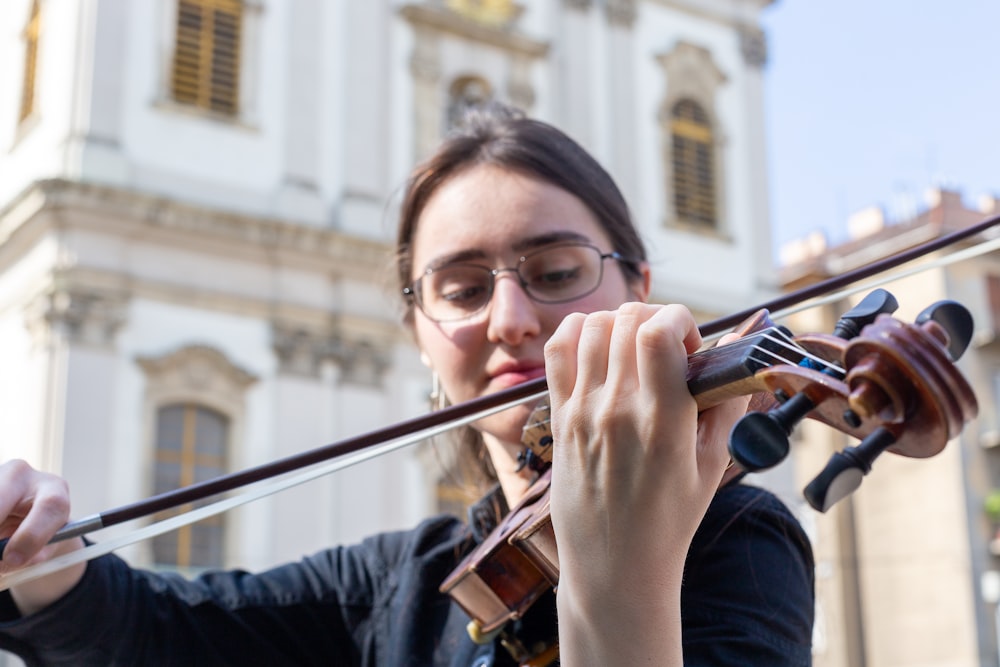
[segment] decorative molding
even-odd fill
[[[446,0],[445,4],[448,9],[468,20],[485,26],[509,29],[520,18],[524,11],[524,6],[511,0],[494,0],[490,2],[484,2],[480,0]]]
[[[728,218],[724,167],[727,138],[715,110],[720,88],[728,79],[716,63],[708,48],[680,40],[670,52],[657,55],[656,59],[664,72],[666,93],[659,107],[658,119],[663,140],[663,170],[666,218],[663,224],[683,231],[709,235],[725,242],[732,240],[724,226]],[[689,225],[683,220],[678,219],[674,207],[671,116],[674,105],[684,98],[696,101],[708,114],[712,131],[716,213],[717,225],[710,230],[698,225]]]
[[[638,13],[637,0],[606,0],[605,10],[607,19],[610,24],[627,28],[631,28],[635,21]]]
[[[592,7],[594,0],[563,0],[564,6],[571,9],[581,10],[585,11],[590,9]]]
[[[668,95],[665,104],[661,106],[661,114],[666,113],[669,117],[669,110],[674,100],[683,97],[696,97],[710,109],[714,109],[714,101],[717,90],[728,79],[715,62],[711,52],[707,48],[680,40],[669,53],[657,55],[656,59],[666,74]]]
[[[309,377],[319,377],[324,363],[331,362],[337,365],[341,372],[340,378],[341,382],[377,387],[381,386],[384,375],[391,364],[388,345],[359,338],[347,338],[339,331],[319,331],[282,323],[272,322],[272,346],[278,359],[281,372]]]
[[[117,333],[127,320],[128,295],[118,292],[113,292],[82,287],[64,287],[49,290],[35,297],[25,308],[25,323],[36,345],[44,345],[50,341],[53,334],[64,336],[70,342],[105,347],[113,347]]]
[[[341,340],[329,350],[330,358],[337,362],[341,369],[343,381],[366,386],[380,387],[384,376],[391,364],[389,352],[384,345],[365,340]]]
[[[409,3],[400,8],[400,16],[412,25],[414,42],[409,62],[410,71],[413,78],[414,138],[414,153],[417,160],[423,159],[439,144],[446,119],[448,104],[446,88],[449,82],[441,83],[445,67],[441,60],[440,46],[444,35],[464,40],[478,46],[492,47],[502,50],[511,62],[511,75],[505,89],[512,103],[526,109],[534,105],[535,93],[530,83],[530,67],[533,60],[547,56],[550,44],[516,32],[511,25],[497,26],[476,21],[443,3],[427,4]]]
[[[26,224],[39,218],[43,211],[71,210],[79,214],[88,214],[88,222],[131,237],[157,232],[180,235],[197,241],[199,247],[213,241],[229,248],[257,249],[272,257],[278,254],[295,254],[303,261],[312,259],[326,266],[340,268],[346,272],[368,270],[370,266],[384,264],[391,251],[387,243],[358,237],[336,230],[199,206],[144,193],[108,186],[57,179],[47,179],[33,183],[0,212],[0,249]]]
[[[699,20],[712,22],[725,27],[736,28],[746,23],[749,17],[757,16],[770,5],[778,0],[718,0],[711,2],[704,0],[644,0],[650,5],[658,5],[674,11],[682,12]]]
[[[136,361],[146,374],[149,386],[156,389],[149,392],[157,397],[156,403],[165,403],[168,397],[184,397],[219,407],[231,414],[237,405],[242,405],[244,392],[259,380],[256,376],[233,363],[224,353],[213,347],[197,344],[192,344],[159,356],[139,356]]]
[[[300,327],[295,327],[272,322],[271,330],[272,346],[279,362],[279,369],[281,373],[311,377],[319,377],[321,373],[322,362],[326,356],[325,351],[332,343],[329,337]]]
[[[514,53],[519,53],[534,58],[544,57],[550,49],[548,43],[537,40],[512,30],[493,27],[472,21],[446,8],[413,3],[404,5],[399,11],[401,16],[416,28],[423,27],[469,40],[493,46]]]
[[[754,67],[761,68],[766,65],[768,57],[768,47],[765,33],[759,27],[753,26],[745,25],[740,27],[739,33],[741,52],[745,62],[749,65]]]

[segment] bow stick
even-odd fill
[[[309,473],[301,478],[285,480],[269,488],[222,501],[147,527],[138,535],[100,545],[91,545],[82,550],[0,577],[0,590],[94,558],[131,543],[169,531],[383,453],[408,445],[457,426],[470,423],[495,412],[542,397],[548,392],[545,377],[509,389],[459,404],[378,430],[265,464],[171,491],[131,504],[68,523],[53,536],[49,543],[77,537],[240,488],[248,485],[376,447],[379,451]],[[870,264],[733,314],[699,325],[702,336],[709,336],[731,328],[759,310],[779,311],[896,267],[989,230],[1000,223],[1000,216],[993,217]],[[0,560],[8,540],[0,538]]]

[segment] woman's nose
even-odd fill
[[[529,297],[522,286],[516,273],[502,273],[497,275],[490,306],[487,335],[490,342],[517,345],[528,337],[537,336],[541,331],[541,324],[538,311],[538,304]]]

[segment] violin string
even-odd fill
[[[765,333],[761,336],[766,340],[772,342],[788,350],[790,350],[810,361],[842,376],[844,373],[844,368],[832,361],[825,359],[807,351],[806,349],[794,342],[782,336],[775,336],[772,334]],[[777,359],[781,364],[788,365],[798,365],[797,361],[783,357],[778,352],[755,346],[753,350],[762,352],[766,355]]]
[[[247,487],[249,490],[176,516],[155,522],[136,530],[98,543],[94,543],[66,554],[12,573],[0,574],[0,592],[10,588],[107,554],[134,543],[166,533],[284,490],[327,475],[345,468],[417,443],[457,427],[468,424],[500,411],[525,403],[538,401],[548,395],[546,390],[501,405],[479,411],[448,423],[430,427],[420,431],[308,469]]]

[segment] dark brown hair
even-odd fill
[[[451,178],[477,165],[493,165],[551,184],[577,197],[594,215],[599,224],[609,236],[614,250],[633,261],[620,263],[629,281],[642,279],[638,264],[646,259],[645,249],[634,225],[625,199],[609,174],[583,147],[554,126],[525,116],[522,112],[503,105],[493,104],[469,111],[458,127],[447,137],[435,153],[415,168],[408,181],[401,207],[396,250],[396,265],[400,291],[413,281],[412,246],[419,218],[425,206],[437,189]],[[496,479],[477,432],[473,438],[467,434],[461,437],[465,445],[459,459],[464,461],[463,472],[478,477],[477,484]],[[412,322],[414,303],[411,297],[406,304],[405,321]]]

